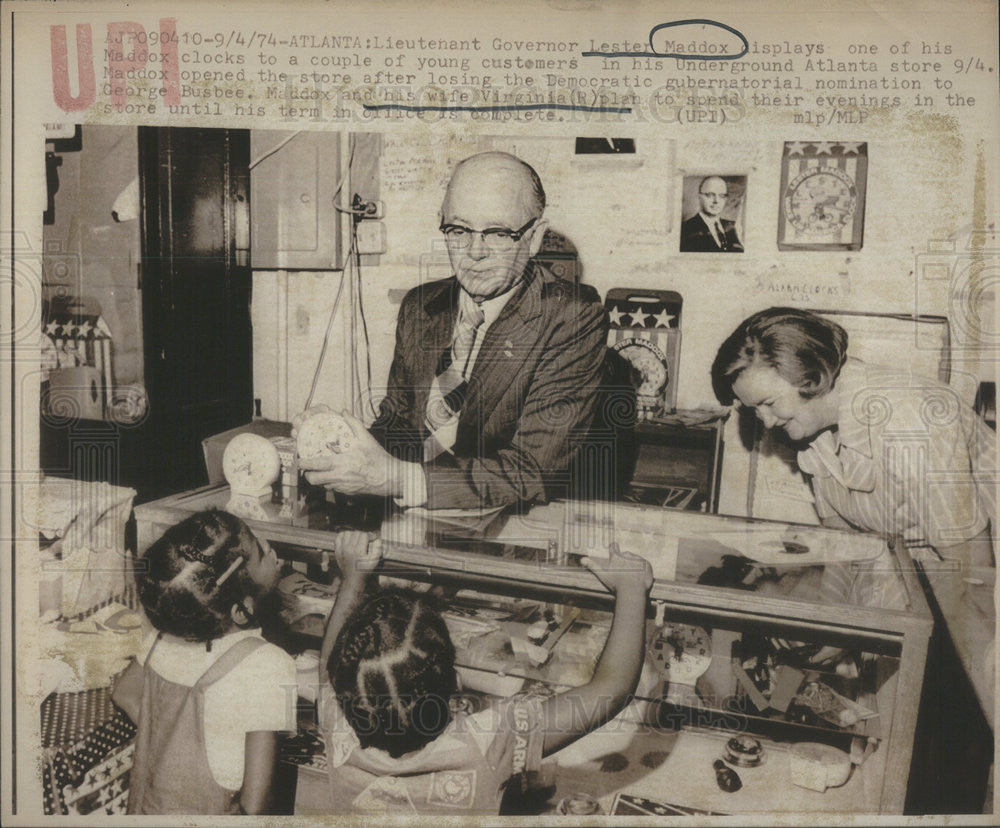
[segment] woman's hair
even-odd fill
[[[799,389],[799,393],[804,399],[821,396],[831,390],[847,356],[848,335],[842,327],[828,319],[804,310],[782,307],[774,307],[756,313],[744,320],[719,348],[711,369],[713,389],[720,402],[727,406],[734,401],[733,385],[742,371],[758,363],[774,368],[781,377]]]
[[[442,616],[429,604],[428,596],[418,596],[398,590],[386,590],[371,598],[350,616],[337,638],[327,668],[339,704],[363,747],[377,747],[396,757],[424,746],[438,736],[451,720],[449,701],[457,692],[454,648]]]
[[[266,590],[254,582],[245,564],[241,564],[218,584],[219,579],[239,557],[247,557],[259,548],[256,539],[241,519],[225,512],[213,510],[197,513],[167,529],[139,561],[136,574],[139,597],[149,619],[158,630],[192,641],[211,641],[229,632],[234,625],[231,615],[232,607],[242,603],[247,596],[257,596]]]

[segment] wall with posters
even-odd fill
[[[84,125],[79,128],[79,146],[66,150],[71,141],[48,142],[47,148],[54,158],[49,170],[49,188],[55,188],[52,197],[51,224],[43,225],[44,255],[43,260],[42,297],[46,304],[70,302],[79,312],[99,315],[111,331],[113,355],[113,381],[120,386],[141,383],[143,376],[141,294],[139,288],[140,233],[138,209],[138,151],[137,130],[134,126]]]
[[[678,406],[686,409],[714,402],[707,373],[718,343],[744,316],[760,308],[780,304],[819,309],[912,313],[949,314],[949,297],[938,283],[916,295],[914,273],[930,241],[953,238],[959,250],[967,241],[967,229],[954,227],[954,218],[964,199],[973,199],[973,180],[963,177],[960,160],[926,147],[871,143],[863,246],[857,251],[778,251],[777,238],[782,141],[723,142],[637,138],[635,154],[576,155],[574,138],[462,136],[403,136],[384,134],[380,172],[387,250],[376,265],[362,265],[360,277],[363,305],[369,334],[372,380],[377,387],[386,375],[392,350],[395,315],[402,290],[449,273],[437,226],[441,198],[452,165],[466,155],[488,148],[513,152],[537,167],[547,191],[551,227],[578,248],[583,280],[605,294],[612,287],[665,288],[679,291],[685,299]],[[723,256],[679,252],[679,228],[683,214],[683,179],[715,173],[745,177],[743,253]],[[308,311],[308,330],[325,325],[324,311],[331,306],[339,280],[301,272],[288,282],[289,336],[299,336],[307,322],[301,311]],[[941,186],[924,190],[927,222],[917,225],[891,206],[909,199],[907,180],[941,181]],[[305,398],[301,384],[312,382],[309,351],[319,343],[309,340],[289,384],[289,402]],[[275,340],[263,331],[258,353],[270,353]],[[318,397],[336,395],[336,389],[322,388]]]

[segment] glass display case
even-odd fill
[[[647,610],[647,658],[634,700],[617,718],[546,760],[536,811],[632,815],[680,813],[902,813],[932,619],[905,548],[874,537],[812,527],[699,514],[622,503],[556,502],[517,513],[392,511],[381,520],[382,577],[423,589],[434,585],[442,595],[465,689],[476,696],[558,692],[588,682],[610,627],[612,596],[580,562],[582,555],[605,555],[611,541],[650,560],[656,575]],[[330,582],[336,575],[331,531],[252,521],[250,525],[306,576]],[[135,507],[140,552],[168,526],[197,510],[225,505],[229,490],[218,485]],[[329,525],[347,525],[359,513],[369,525],[378,519],[351,503]],[[324,605],[320,599],[315,615],[318,634]]]

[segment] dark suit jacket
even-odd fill
[[[453,454],[445,453],[424,465],[428,508],[494,506],[523,501],[542,501],[567,493],[568,470],[581,441],[593,422],[605,365],[608,317],[595,289],[561,280],[533,261],[528,275],[486,333],[473,370],[459,420]],[[415,287],[405,295],[398,315],[395,350],[385,397],[371,432],[391,454],[421,463],[423,442],[428,433],[423,423],[429,388],[443,350],[450,345],[460,288],[454,277]]]
[[[723,251],[717,244],[712,234],[699,212],[681,224],[680,252],[743,252],[743,247],[737,236],[734,222],[726,219],[721,219],[727,248]]]

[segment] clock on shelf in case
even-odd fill
[[[695,685],[698,678],[708,670],[712,662],[712,646],[710,636],[702,627],[677,623],[667,623],[656,632],[649,645],[648,655],[652,664],[667,682],[666,697],[668,701],[679,704],[698,705],[698,700]]]
[[[261,520],[268,520],[270,516],[268,508],[271,504],[272,486],[281,474],[281,463],[277,447],[268,439],[252,433],[241,433],[232,438],[227,445],[223,455],[223,472],[230,487],[230,498],[225,510],[239,517]]]

